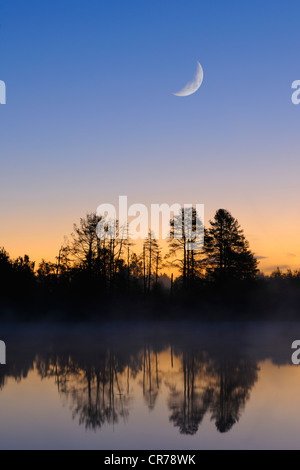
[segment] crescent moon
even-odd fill
[[[199,61],[197,61],[197,68],[195,76],[193,80],[187,83],[183,89],[175,93],[172,93],[176,96],[180,96],[183,97],[188,96],[196,92],[200,87],[203,81],[203,70],[201,65]]]

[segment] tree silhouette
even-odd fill
[[[6,296],[9,292],[12,286],[11,287],[13,271],[12,263],[10,259],[9,255],[3,247],[1,248],[0,249],[0,276],[1,280],[0,287],[0,293],[2,297]]]
[[[79,224],[74,224],[73,228],[73,232],[71,235],[71,239],[68,244],[68,250],[70,255],[72,255],[82,268],[86,269],[90,274],[95,266],[98,252],[98,240],[96,230],[97,225],[101,218],[94,213],[89,213],[85,218],[81,218]]]
[[[144,241],[143,248],[143,252],[144,272],[145,280],[144,284],[145,286],[145,290],[149,295],[151,288],[152,282],[155,275],[155,283],[157,286],[158,276],[158,272],[160,267],[161,255],[161,250],[153,232],[149,229],[148,238]]]
[[[44,281],[51,276],[52,277],[56,276],[56,272],[57,268],[55,263],[48,262],[43,259],[42,260],[39,264],[38,271],[37,269],[37,274],[40,280],[44,280]]]
[[[99,222],[103,219],[94,213],[89,213],[85,218],[81,218],[79,224],[74,224],[74,228],[70,240],[66,240],[66,245],[61,249],[58,259],[58,265],[62,270],[62,261],[71,261],[73,274],[86,274],[89,279],[99,280],[103,288],[107,287],[112,291],[114,290],[117,276],[126,269],[124,257],[130,244],[129,240],[122,239],[121,234],[125,227],[120,227],[117,220],[113,220],[113,230],[109,223],[101,229],[97,229]]]
[[[169,252],[166,258],[169,262],[169,265],[179,268],[184,288],[188,288],[192,285],[196,278],[200,278],[203,273],[203,258],[201,250],[203,239],[196,238],[196,227],[203,227],[203,223],[199,218],[195,208],[191,208],[193,209],[185,213],[183,209],[171,219],[170,223],[171,227],[171,231],[169,245]],[[194,244],[194,249],[190,249],[192,244]]]
[[[220,281],[235,279],[243,280],[252,279],[258,274],[257,261],[253,253],[249,250],[249,245],[237,220],[225,209],[219,209],[210,223],[211,227],[207,231],[205,238],[205,253],[207,257],[208,274],[214,279]]]

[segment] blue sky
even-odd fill
[[[293,252],[297,264],[296,240],[300,235],[300,224],[294,219],[299,210],[299,140],[300,106],[291,105],[291,83],[300,77],[300,63],[298,58],[300,3],[295,1],[278,2],[270,1],[144,1],[60,0],[28,1],[2,0],[0,7],[0,78],[7,84],[7,105],[0,107],[0,151],[2,167],[0,209],[3,221],[0,237],[11,252],[28,251],[38,259],[43,251],[53,257],[63,236],[71,231],[73,222],[103,202],[116,202],[119,194],[126,194],[131,202],[205,203],[208,218],[219,207],[226,207],[240,220],[258,255],[266,257],[265,265],[284,264],[284,251]],[[198,93],[182,99],[171,95],[193,77],[198,59],[204,68],[204,81]],[[268,226],[276,238],[272,250],[261,234],[267,232]],[[282,238],[292,248],[282,247]]]

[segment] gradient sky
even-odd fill
[[[249,1],[153,0],[149,1],[101,0],[2,0],[0,4],[0,77],[7,85],[7,105],[0,105],[0,210],[1,216],[0,241],[13,257],[26,253],[38,261],[43,257],[53,260],[65,235],[71,233],[73,223],[103,202],[117,203],[119,195],[127,195],[130,203],[205,203],[206,222],[219,207],[227,208],[240,222],[255,254],[261,258],[260,267],[267,271],[278,266],[300,268],[300,205],[299,190],[300,107],[291,103],[291,83],[300,78],[299,44],[300,40],[300,3],[296,1]],[[204,82],[196,94],[183,98],[172,95],[194,76],[198,59],[204,68]]]

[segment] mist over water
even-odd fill
[[[291,342],[300,336],[300,323],[245,323],[201,324],[192,322],[139,324],[133,323],[118,324],[2,325],[1,336],[7,347],[7,365],[0,367],[0,448],[5,449],[12,448],[171,449],[232,448],[298,448],[297,433],[300,429],[297,417],[300,407],[300,400],[297,394],[300,384],[300,369],[291,363]]]

